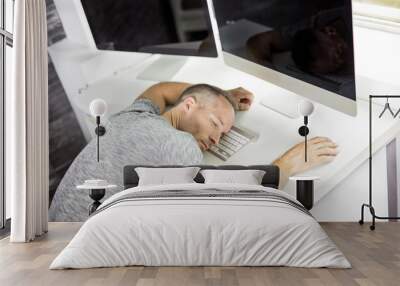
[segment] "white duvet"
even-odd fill
[[[219,198],[209,197],[155,198],[123,201],[112,204],[117,199],[138,192],[154,191],[183,190],[205,192],[209,189],[220,191],[256,190],[280,195],[296,202],[294,198],[280,191],[260,186],[221,184],[182,184],[174,185],[135,187],[119,193],[111,197],[100,206],[103,210],[89,218],[67,246],[50,265],[50,269],[108,267],[135,265],[156,266],[245,266],[281,266],[349,268],[350,264],[313,217],[288,204],[256,198],[234,197]]]

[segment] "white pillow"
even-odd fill
[[[211,169],[207,169],[200,172],[204,178],[206,183],[233,183],[240,184],[257,185],[261,185],[264,176],[266,172],[261,170],[223,170]]]
[[[135,170],[139,177],[139,186],[154,185],[177,184],[191,183],[195,183],[194,179],[201,168],[197,167],[185,167],[179,168],[181,167],[173,168],[154,168],[136,167]]]

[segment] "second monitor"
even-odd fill
[[[148,0],[144,1],[124,0],[81,0],[82,7],[95,44],[98,50],[104,50],[120,52],[134,52],[164,55],[147,68],[138,78],[157,81],[170,80],[186,62],[187,56],[210,57],[214,58],[218,56],[216,48],[207,5],[207,0]]]

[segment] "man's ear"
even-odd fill
[[[190,97],[185,98],[183,101],[184,110],[187,112],[191,111],[193,108],[194,107],[195,107],[197,103],[195,99],[195,98],[188,96]]]

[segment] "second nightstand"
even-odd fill
[[[77,189],[85,189],[89,190],[89,196],[93,201],[93,203],[89,205],[88,209],[89,213],[89,217],[93,212],[95,212],[100,205],[101,204],[100,200],[104,197],[106,190],[106,189],[118,187],[115,185],[107,184],[107,181],[103,180],[87,180],[86,179],[85,184],[77,186]],[[93,182],[95,183],[90,183]]]

